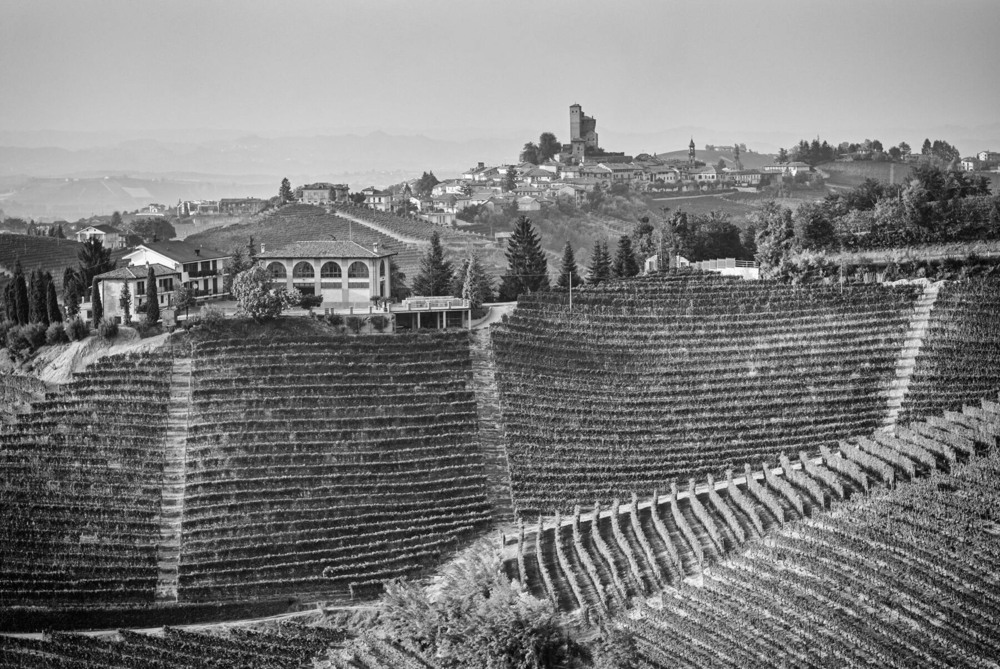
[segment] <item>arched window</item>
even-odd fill
[[[308,262],[303,261],[296,264],[293,269],[293,278],[305,278],[303,279],[314,278],[315,274],[312,264]]]
[[[331,261],[323,264],[321,268],[321,278],[342,278],[342,271],[339,264]]]
[[[277,262],[271,262],[267,267],[267,269],[272,275],[276,279],[287,278],[287,272],[284,264]]]
[[[350,265],[348,273],[348,278],[369,278],[369,271],[367,265],[360,261],[355,261]]]
[[[386,265],[385,260],[381,260],[380,263],[380,271],[379,273],[380,277],[384,277],[386,274]]]

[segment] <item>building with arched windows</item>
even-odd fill
[[[389,261],[394,252],[379,252],[377,245],[371,250],[352,241],[299,241],[273,251],[262,249],[258,258],[271,273],[276,283],[309,295],[322,295],[324,308],[368,307],[373,298],[389,299],[391,292]]]

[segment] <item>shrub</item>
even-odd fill
[[[72,341],[79,341],[85,338],[90,334],[90,330],[88,324],[78,316],[66,322],[64,326],[68,337]]]
[[[299,302],[299,306],[311,312],[314,308],[320,307],[323,302],[323,298],[322,295],[303,295]]]
[[[132,322],[131,326],[139,334],[140,338],[147,338],[162,333],[162,327],[161,323],[153,324],[148,323],[144,320],[138,320]]]
[[[118,325],[115,321],[105,318],[100,321],[98,328],[98,334],[102,339],[109,340],[116,338],[119,331]]]
[[[347,326],[354,334],[358,334],[364,326],[364,321],[361,317],[352,315],[347,317],[345,321]]]
[[[338,329],[344,325],[344,319],[342,315],[338,314],[331,314],[326,317],[326,321],[329,325]]]
[[[369,321],[374,329],[379,333],[383,332],[389,323],[389,319],[385,316],[381,315],[374,315],[369,318]]]
[[[206,305],[200,312],[198,316],[199,320],[204,324],[209,325],[216,325],[224,321],[226,317],[224,310],[220,307],[216,305]]]
[[[0,345],[5,344],[8,331],[16,326],[10,321],[6,320],[0,320]]]
[[[70,341],[62,322],[52,322],[46,331],[46,344],[53,345],[67,343]]]
[[[45,344],[46,338],[46,327],[40,323],[32,323],[21,326],[13,327],[8,330],[6,334],[6,338],[7,348],[12,352],[30,354]]]

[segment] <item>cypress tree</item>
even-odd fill
[[[587,282],[592,285],[598,284],[611,278],[611,261],[606,244],[598,240],[595,244],[588,275]]]
[[[27,285],[20,262],[18,260],[15,267],[14,280],[14,299],[16,318],[17,325],[24,325],[29,323],[29,298]]]
[[[17,324],[17,318],[15,294],[15,286],[13,282],[8,282],[4,288],[4,313],[7,321],[13,324]]]
[[[95,278],[93,278],[91,286],[92,320],[93,327],[96,329],[103,317],[103,306],[101,300],[99,289],[99,281]]]
[[[571,245],[568,241],[564,247],[559,276],[557,283],[558,288],[568,289],[571,285],[574,287],[581,285],[583,281],[579,274],[575,259],[575,255]]]
[[[48,320],[52,323],[63,322],[62,312],[59,306],[56,290],[54,282],[50,279],[47,283],[47,297],[46,301]]]
[[[450,262],[445,259],[443,250],[441,246],[439,235],[436,231],[432,233],[430,249],[421,260],[420,271],[413,281],[412,290],[416,295],[425,296],[445,296],[450,294],[453,277],[453,268]]]
[[[46,275],[40,270],[36,270],[32,272],[30,293],[30,320],[34,323],[40,323],[48,328],[49,322],[47,303],[47,284]]]
[[[129,286],[129,282],[126,279],[123,284],[119,299],[119,306],[123,314],[123,321],[125,325],[131,325],[132,317],[132,299],[131,290]]]
[[[147,273],[146,295],[147,301],[145,312],[146,316],[146,322],[151,325],[157,323],[160,318],[160,310],[159,308],[155,274],[152,266],[149,266]]]
[[[79,278],[75,271],[68,266],[64,272],[63,281],[63,297],[66,313],[71,319],[79,314],[80,289]]]
[[[545,290],[550,286],[547,271],[547,262],[541,247],[539,239],[534,230],[529,219],[522,215],[516,222],[513,233],[508,243],[506,254],[508,261],[508,269],[502,280],[500,290],[500,299],[504,301],[515,301],[518,295]]]
[[[491,279],[484,269],[478,255],[472,254],[465,264],[464,279],[460,297],[469,301],[472,309],[479,309],[484,302],[491,302],[493,298],[493,288]]]
[[[614,277],[619,278],[632,277],[638,275],[640,270],[633,251],[630,237],[626,235],[622,235],[619,240],[616,255],[612,267],[612,273]]]

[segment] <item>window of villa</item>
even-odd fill
[[[281,263],[276,262],[272,262],[267,266],[267,270],[271,273],[274,278],[286,278],[287,274],[285,266]]]
[[[314,278],[315,274],[312,264],[304,261],[303,261],[296,264],[293,269],[293,278]]]
[[[350,265],[348,273],[348,278],[369,278],[369,270],[366,264],[360,261],[355,261]]]
[[[340,265],[335,262],[325,262],[321,268],[321,278],[342,278],[342,271]]]

